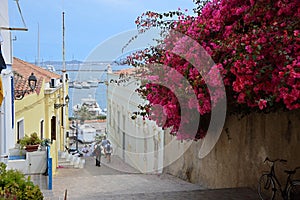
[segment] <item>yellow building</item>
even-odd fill
[[[66,127],[69,127],[68,120],[68,89],[67,80],[63,85],[61,75],[54,73],[42,68],[16,58],[13,59],[12,69],[14,73],[14,96],[15,98],[14,103],[15,115],[14,120],[15,140],[16,142],[25,135],[29,135],[34,132],[36,132],[42,140],[46,138],[51,139],[52,143],[51,148],[51,155],[53,162],[53,173],[55,173],[58,162],[58,150],[63,151],[66,144]],[[36,86],[33,92],[31,90],[28,83],[28,78],[32,73],[36,78]]]

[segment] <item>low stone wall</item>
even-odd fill
[[[258,180],[263,171],[268,170],[268,165],[263,163],[264,160],[267,156],[272,159],[279,158],[287,159],[288,163],[285,165],[277,164],[278,177],[285,180],[286,175],[282,171],[285,169],[292,169],[297,166],[300,166],[300,111],[291,111],[289,112],[282,112],[266,114],[262,114],[254,113],[240,119],[235,116],[231,116],[227,117],[222,133],[217,143],[212,151],[207,156],[202,159],[198,159],[198,154],[202,141],[194,142],[191,145],[179,159],[169,165],[169,158],[180,154],[184,148],[188,145],[188,142],[177,141],[176,147],[172,148],[168,148],[165,152],[165,165],[164,172],[169,173],[194,183],[200,184],[208,188],[252,187],[256,189]],[[175,138],[166,133],[165,138],[165,145],[167,145]],[[300,169],[299,171],[296,176],[300,175]]]

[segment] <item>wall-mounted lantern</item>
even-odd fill
[[[29,93],[34,91],[36,87],[37,82],[37,78],[34,76],[34,72],[33,74],[32,72],[28,79],[28,82],[30,90],[14,90],[14,98],[15,100],[19,100],[23,99],[26,93]]]
[[[69,103],[69,98],[68,94],[65,98],[65,100],[66,104],[54,104],[54,108],[56,109],[60,109],[58,108],[65,106]]]

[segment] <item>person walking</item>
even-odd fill
[[[106,137],[107,136],[104,136],[101,142],[102,147],[105,149],[106,149],[106,144],[107,146],[108,141]]]
[[[99,144],[97,144],[95,148],[94,152],[96,156],[96,166],[101,167],[101,156],[102,152],[101,145]]]
[[[108,158],[108,163],[112,162],[111,161],[111,155],[113,151],[112,146],[110,142],[111,141],[108,141],[106,146],[106,150],[105,153],[107,160]]]

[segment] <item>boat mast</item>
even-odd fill
[[[67,111],[66,107],[66,72],[65,55],[65,27],[64,20],[65,22],[64,15],[66,13],[62,12],[62,47],[62,69],[62,77],[63,95],[63,103],[65,106],[64,105],[62,110],[63,114],[63,134],[64,146],[68,146],[67,142],[66,127],[66,111]]]
[[[38,34],[37,41],[38,39],[37,44],[37,66],[40,66],[40,37],[39,26],[39,22],[38,24]]]
[[[64,14],[66,13],[62,12],[62,26],[63,30],[62,32],[63,36],[61,37],[63,37],[62,42],[62,51],[63,61],[62,65],[63,63],[63,68],[62,72],[64,73],[66,72],[65,59],[65,29],[64,18]]]

